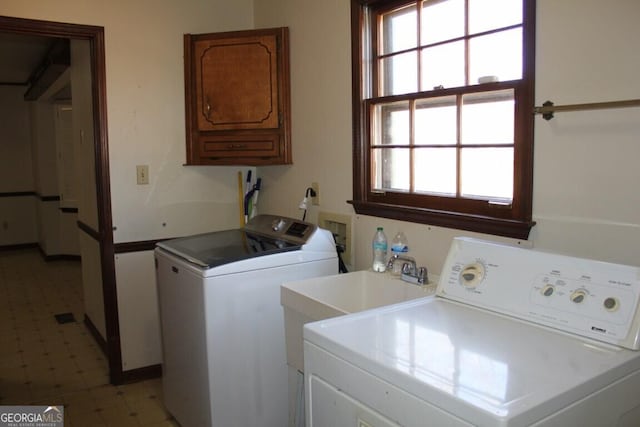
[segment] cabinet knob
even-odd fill
[[[240,149],[245,148],[248,146],[245,144],[229,144],[228,147],[228,149]]]
[[[209,119],[210,119],[211,110],[211,106],[208,98],[207,97],[206,104],[206,118]]]

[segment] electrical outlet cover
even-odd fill
[[[318,226],[328,230],[335,236],[336,243],[344,246],[344,252],[342,255],[343,261],[350,266],[354,266],[352,238],[352,217],[347,214],[340,214],[320,211],[318,214]]]
[[[148,165],[137,165],[136,167],[137,183],[139,185],[149,184],[148,167]]]

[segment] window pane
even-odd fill
[[[456,144],[456,99],[454,95],[449,97],[443,97],[424,99],[416,101],[415,122],[415,144],[444,145],[449,145]]]
[[[410,158],[409,149],[397,148],[392,149],[374,149],[372,155],[372,170],[374,171],[373,182],[373,188],[377,190],[409,191],[410,185],[410,179],[409,175],[410,169]]]
[[[428,48],[422,50],[422,90],[431,90],[435,87],[442,86],[446,88],[463,86],[465,83],[465,77],[464,73],[465,69],[464,62],[465,58],[464,43],[460,41]]]
[[[473,34],[489,30],[501,28],[522,23],[522,1],[518,0],[469,0],[469,23],[470,33]]]
[[[383,54],[387,54],[417,47],[417,20],[416,5],[411,5],[384,15],[382,17],[382,33],[380,50]]]
[[[462,103],[461,134],[462,144],[514,144],[514,91],[510,89],[500,91],[484,92],[464,95]]]
[[[511,201],[513,196],[513,148],[470,148],[462,149],[461,158],[461,194],[465,197],[497,199]]]
[[[354,208],[357,213],[401,220],[410,217],[412,221],[525,239],[532,225],[533,149],[533,114],[520,114],[520,104],[533,102],[535,75],[524,72],[535,68],[534,42],[536,38],[536,0],[353,0],[352,8],[351,33],[354,52],[352,64],[354,139]],[[472,98],[475,92],[495,92],[512,88],[507,99]],[[500,84],[478,84],[478,77],[494,77]],[[494,200],[513,204],[497,211],[490,201]],[[407,101],[410,108],[394,109],[390,102]],[[383,190],[373,197],[370,191]],[[478,215],[488,219],[478,222]],[[464,11],[453,13],[463,5]]]
[[[409,102],[406,101],[393,103],[376,105],[374,108],[373,137],[373,145],[409,145],[410,139]]]
[[[385,58],[381,62],[380,71],[383,84],[382,91],[382,96],[403,94],[417,92],[417,53],[414,51]]]
[[[518,28],[481,37],[474,38],[470,40],[470,84],[476,84],[479,78],[485,76],[496,76],[499,81],[522,79],[522,30]]]
[[[421,44],[426,45],[448,40],[464,36],[464,20],[465,16],[464,5],[464,0],[448,0],[450,1],[430,2],[425,2],[422,11]]]
[[[415,149],[415,165],[414,169],[415,179],[415,191],[417,192],[455,196],[456,192],[456,148],[425,148],[423,149]]]

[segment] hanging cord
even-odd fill
[[[345,263],[344,262],[342,257],[342,253],[344,253],[345,249],[344,245],[336,243],[336,249],[338,258],[339,268],[339,273],[348,273],[348,270]],[[334,242],[335,240],[335,234],[334,236]]]
[[[316,193],[314,189],[312,187],[308,187],[305,192],[305,195],[303,199],[299,205],[299,209],[300,209],[304,210],[302,218],[302,221],[305,221],[308,207],[309,199],[309,197],[316,197]]]

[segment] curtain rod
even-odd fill
[[[640,99],[631,99],[633,100],[611,101],[607,102],[589,103],[556,106],[552,101],[545,101],[541,107],[534,107],[533,114],[542,114],[545,120],[551,120],[554,116],[554,112],[575,111],[617,108],[636,107],[640,107]]]

